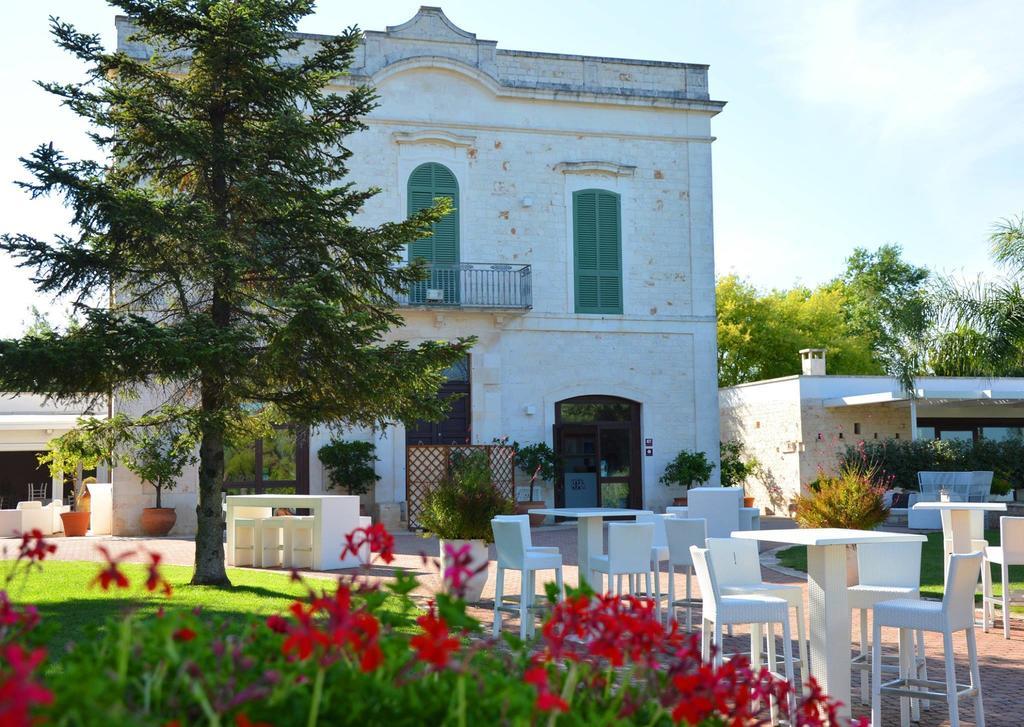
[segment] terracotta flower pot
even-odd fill
[[[755,497],[746,497],[746,495],[743,499],[743,506],[747,508],[754,507]]]
[[[166,536],[174,525],[176,521],[176,510],[173,508],[154,508],[144,508],[141,517],[141,527],[144,535],[152,537],[157,537]]]
[[[688,504],[688,498],[685,496],[681,497],[675,497],[673,500],[673,506],[686,507]]]
[[[516,503],[515,510],[517,514],[528,514],[528,510],[543,508],[545,507],[545,501],[521,501]],[[529,515],[530,527],[538,527],[542,525],[546,516],[542,515]]]
[[[447,540],[441,539],[439,543],[442,568],[442,574],[452,566],[452,557],[448,554],[449,550],[458,551],[468,543],[470,559],[466,567],[475,573],[466,582],[463,593],[463,597],[466,602],[471,604],[480,601],[484,587],[488,578],[487,564],[489,560],[489,550],[487,544],[482,540]]]
[[[64,512],[60,514],[62,522],[65,536],[70,537],[85,536],[88,530],[90,522],[90,513],[85,511]]]

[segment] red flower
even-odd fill
[[[380,623],[374,615],[362,609],[352,609],[350,587],[340,581],[333,597],[322,595],[315,597],[309,605],[296,601],[290,607],[292,621],[268,619],[268,626],[277,631],[283,630],[287,637],[282,644],[282,653],[288,657],[304,660],[316,654],[323,663],[329,663],[339,657],[342,651],[352,652],[358,657],[361,669],[368,672],[377,669],[383,662],[383,653],[379,646]]]
[[[432,608],[427,614],[419,617],[417,621],[423,632],[413,637],[410,641],[410,647],[416,650],[418,659],[428,662],[437,668],[444,668],[447,664],[452,653],[459,649],[459,641],[451,636],[446,622],[441,618],[437,617]]]
[[[30,531],[22,534],[22,541],[19,548],[18,560],[28,560],[31,564],[44,560],[48,554],[56,553],[57,547],[55,544],[46,541],[44,534],[38,529],[34,529]]]
[[[276,613],[267,618],[266,625],[273,631],[277,633],[286,633],[288,629],[288,623],[286,619]]]
[[[108,590],[112,584],[119,588],[124,589],[129,587],[129,582],[127,578],[119,569],[120,562],[132,554],[130,552],[126,552],[114,558],[104,546],[97,546],[107,563],[106,567],[102,569],[95,579],[93,580],[92,585],[98,583],[103,590]]]
[[[394,559],[394,536],[380,523],[376,523],[367,527],[357,528],[345,536],[346,543],[342,551],[341,557],[345,558],[349,555],[359,557],[364,547],[369,546],[370,553],[378,553],[381,560],[386,564],[390,564]],[[369,565],[368,561],[365,565]]]
[[[45,658],[45,650],[41,649],[27,651],[18,643],[9,643],[2,647],[2,660],[0,660],[0,725],[28,725],[32,723],[31,712],[34,706],[49,704],[53,701],[53,694],[40,684],[33,680],[33,673]]]
[[[252,722],[247,715],[243,713],[238,713],[235,717],[235,723],[236,727],[272,727],[271,723],[263,722]]]
[[[197,635],[195,631],[187,627],[183,627],[175,631],[172,636],[175,641],[182,642],[188,642],[196,638]]]
[[[166,596],[170,597],[173,589],[170,583],[159,571],[159,564],[162,558],[159,553],[149,552],[150,561],[147,565],[147,579],[145,583],[146,589],[151,592],[160,589]]]
[[[523,678],[525,683],[533,684],[537,688],[538,695],[535,705],[538,710],[546,712],[558,711],[563,712],[569,712],[569,707],[565,700],[550,690],[548,672],[543,666],[536,665],[527,669]]]

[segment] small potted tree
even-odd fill
[[[85,479],[81,475],[82,471],[95,469],[101,462],[110,461],[109,449],[104,441],[94,436],[93,431],[85,420],[79,420],[78,427],[50,441],[49,450],[38,457],[40,464],[47,466],[52,477],[59,478],[66,478],[70,475],[72,491],[72,510],[60,514],[65,537],[86,536],[90,525],[90,513],[87,506],[88,500]]]
[[[535,489],[539,482],[551,482],[556,477],[558,461],[557,456],[550,446],[542,442],[521,446],[516,443],[512,445],[516,450],[516,464],[519,469],[530,474],[529,491],[529,499],[525,501],[517,501],[516,506],[516,514],[526,514],[532,509],[543,508],[546,504],[543,499],[537,499]],[[542,525],[545,515],[530,515],[530,526],[535,527]]]
[[[454,554],[462,552],[468,546],[468,567],[473,574],[466,584],[462,595],[467,604],[479,601],[487,580],[488,544],[494,540],[490,521],[497,515],[510,514],[514,511],[513,502],[501,494],[492,484],[488,453],[482,449],[456,457],[449,466],[449,473],[424,499],[420,520],[426,534],[440,538],[439,548],[442,566],[446,571],[452,567]]]
[[[742,442],[734,440],[720,442],[720,477],[721,485],[725,487],[738,486],[744,487],[744,507],[754,507],[754,498],[746,496],[745,485],[746,478],[757,471],[758,463],[755,458],[744,459],[744,448]]]
[[[162,506],[162,492],[174,488],[185,466],[195,462],[195,438],[186,431],[153,428],[141,430],[125,441],[123,448],[125,452],[121,458],[123,464],[144,482],[150,484],[156,491],[155,507],[143,508],[140,522],[142,531],[146,536],[161,537],[168,534],[176,522],[176,509]]]
[[[683,450],[667,465],[659,481],[664,485],[669,487],[678,486],[688,488],[695,483],[702,484],[706,482],[713,472],[713,466],[703,451],[693,451]],[[674,498],[674,505],[686,505],[685,490],[682,496]]]
[[[318,458],[324,466],[330,489],[340,489],[351,495],[360,496],[368,493],[380,478],[375,469],[376,457],[374,443],[362,441],[349,441],[333,439],[318,450]],[[360,508],[362,512],[364,506],[361,503]]]

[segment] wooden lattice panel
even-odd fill
[[[515,484],[515,452],[511,447],[502,445],[406,445],[406,497],[408,524],[409,529],[421,529],[419,518],[425,496],[444,479],[450,471],[453,455],[470,453],[481,449],[488,452],[493,484],[505,497],[514,498]]]

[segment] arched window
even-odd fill
[[[573,192],[573,231],[575,298],[575,312],[580,313],[607,314],[619,314],[623,312],[620,196],[607,190],[589,189]]]
[[[459,192],[456,177],[450,170],[441,164],[430,162],[418,166],[411,174],[408,181],[408,211],[410,215],[418,211],[432,207],[437,199],[446,198],[451,201],[452,211],[432,226],[432,235],[412,242],[409,248],[409,260],[422,259],[430,263],[431,275],[427,281],[415,284],[410,292],[411,303],[431,303],[457,304],[459,299]],[[436,300],[437,291],[441,292],[443,300]]]

